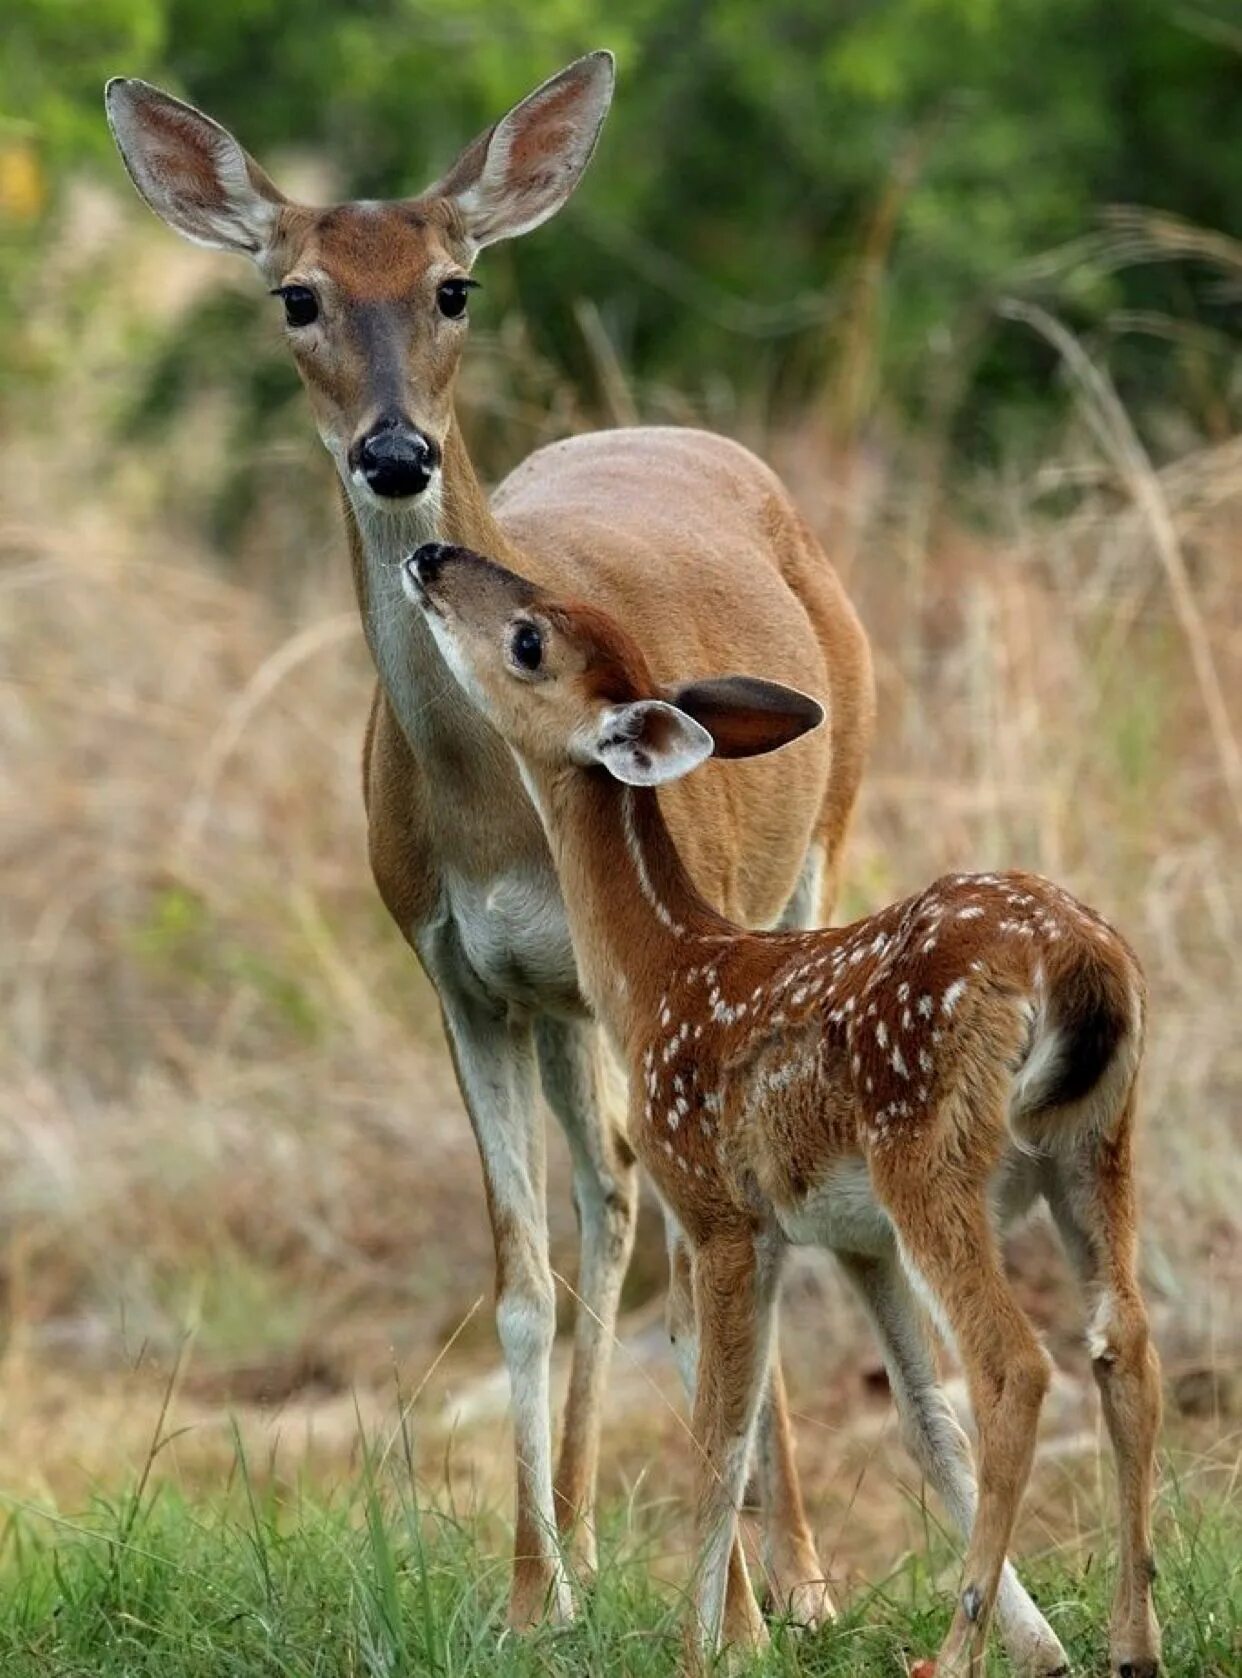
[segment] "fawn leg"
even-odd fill
[[[693,1291],[692,1258],[689,1245],[667,1207],[665,1213],[669,1260],[669,1289],[667,1307],[668,1332],[685,1390],[692,1404],[695,1397],[699,1342]],[[722,1641],[726,1644],[746,1645],[754,1641],[755,1601],[745,1561],[740,1532],[735,1531],[727,1581]],[[813,1558],[813,1567],[819,1572],[818,1560]]]
[[[744,1558],[737,1543],[737,1514],[744,1490],[755,1425],[769,1367],[780,1251],[744,1223],[716,1231],[693,1255],[694,1310],[698,1331],[693,1430],[699,1453],[696,1469],[696,1571],[692,1639],[695,1655],[711,1659],[719,1646],[724,1626],[727,1581],[736,1579],[736,1615],[745,1622],[732,1629],[739,1642],[755,1648],[766,1642],[767,1632],[749,1587]]]
[[[977,1488],[970,1446],[941,1387],[922,1312],[895,1252],[877,1257],[840,1253],[837,1258],[863,1300],[879,1340],[901,1426],[903,1443],[961,1532],[969,1535],[976,1514]],[[1022,1585],[1008,1561],[1002,1569],[995,1610],[998,1630],[1014,1669],[1026,1678],[1055,1678],[1068,1672],[1068,1657],[1055,1634]]]
[[[980,1439],[978,1500],[963,1571],[963,1586],[955,1616],[936,1663],[937,1678],[983,1678],[985,1639],[1018,1509],[1033,1459],[1038,1416],[1050,1377],[1048,1361],[1007,1282],[987,1212],[984,1175],[966,1177],[944,1170],[894,1171],[886,1155],[872,1160],[876,1185],[898,1231],[903,1264],[914,1283],[923,1285],[941,1309],[957,1344],[967,1378]]]
[[[1111,1619],[1111,1663],[1117,1678],[1152,1678],[1159,1668],[1161,1638],[1151,1593],[1155,1570],[1152,1551],[1151,1517],[1156,1443],[1162,1414],[1159,1365],[1137,1279],[1136,1216],[1131,1137],[1132,1092],[1116,1140],[1095,1142],[1088,1158],[1059,1166],[1049,1203],[1074,1265],[1095,1309],[1087,1340],[1116,1466],[1120,1509],[1118,1578]]]
[[[797,1474],[794,1442],[779,1351],[774,1349],[770,1378],[756,1430],[756,1473],[763,1520],[763,1566],[774,1607],[798,1625],[813,1629],[835,1620],[835,1609],[805,1510]],[[798,881],[777,925],[783,928],[807,928],[829,924],[839,883],[841,838],[858,781],[855,773],[836,824],[833,862],[828,866],[826,848],[818,839],[809,846]],[[843,785],[847,776],[839,765],[834,784]]]

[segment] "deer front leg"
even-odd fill
[[[794,1448],[774,1326],[769,1377],[756,1426],[756,1458],[763,1519],[763,1561],[766,1580],[777,1610],[799,1626],[814,1629],[835,1619],[835,1611],[804,1509],[794,1461]],[[693,1298],[690,1249],[674,1219],[665,1209],[669,1259],[668,1331],[687,1396],[695,1398],[698,1339]],[[755,1614],[739,1535],[730,1566],[723,1633],[725,1643],[745,1643]]]
[[[688,1241],[666,1206],[664,1212],[669,1265],[669,1284],[666,1308],[667,1329],[684,1390],[693,1410],[696,1393],[699,1341],[694,1302],[691,1250]],[[756,1603],[745,1560],[740,1533],[735,1529],[726,1588],[722,1641],[727,1645],[746,1646],[755,1640]]]
[[[734,1586],[736,1616],[729,1632],[743,1647],[760,1648],[767,1640],[766,1628],[755,1604],[737,1537],[737,1514],[744,1490],[756,1422],[768,1375],[781,1251],[745,1224],[716,1232],[695,1251],[692,1264],[694,1311],[698,1332],[693,1431],[698,1454],[696,1465],[696,1568],[691,1660],[711,1659],[721,1643],[730,1583]]]
[[[536,1100],[534,1040],[531,1026],[444,972],[433,971],[457,1076],[478,1145],[495,1245],[497,1327],[510,1384],[516,1465],[515,1550],[508,1622],[516,1628],[528,1626],[547,1614],[560,1621],[572,1617],[572,1601],[557,1539],[551,1463],[550,1360],[555,1331],[555,1297],[548,1250],[544,1131]]]
[[[576,1564],[583,1573],[595,1570],[595,1506],[601,1414],[622,1285],[632,1249],[638,1204],[635,1159],[610,1107],[597,1027],[589,1024],[544,1018],[535,1027],[543,1093],[566,1134],[572,1160],[574,1201],[581,1235],[573,1355],[554,1490],[559,1527],[572,1544]]]
[[[756,1470],[763,1521],[763,1560],[766,1579],[775,1607],[794,1624],[814,1630],[835,1620],[835,1609],[805,1511],[795,1462],[795,1447],[778,1348],[772,1357],[770,1379],[756,1430]],[[799,879],[778,924],[791,930],[830,924],[839,882],[841,850],[839,836],[831,857],[823,844],[815,841],[807,851]],[[852,799],[852,790],[844,801],[846,814]]]

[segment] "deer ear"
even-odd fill
[[[711,734],[675,706],[660,700],[642,700],[611,707],[605,711],[587,753],[588,760],[602,764],[617,780],[633,786],[655,786],[679,779],[712,755],[713,745]]]
[[[722,758],[750,757],[774,751],[822,724],[826,713],[820,703],[803,692],[775,683],[746,676],[730,676],[691,682],[667,691],[670,702],[708,732],[714,744],[715,754]]]
[[[572,63],[535,90],[465,149],[447,174],[423,195],[453,200],[464,221],[467,236],[476,249],[532,230],[560,209],[575,188],[591,156],[613,95],[614,61],[610,51],[597,51]]]
[[[261,258],[270,246],[284,199],[264,173],[226,130],[198,110],[142,81],[116,77],[106,85],[105,103],[111,131],[134,185],[151,208],[172,228],[196,243]]]

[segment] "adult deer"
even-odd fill
[[[1048,881],[1024,874],[953,875],[844,929],[748,932],[709,906],[688,876],[655,794],[715,755],[749,757],[786,747],[823,722],[822,705],[801,692],[750,677],[657,681],[635,640],[597,607],[570,603],[470,550],[428,543],[408,562],[407,589],[464,689],[513,746],[550,838],[584,987],[629,1073],[631,1139],[690,1245],[700,1347],[696,1391],[698,1569],[692,1646],[710,1660],[720,1643],[737,1513],[769,1361],[781,1261],[789,1244],[817,1244],[838,1254],[870,1309],[915,1452],[970,1534],[957,1610],[934,1670],[943,1678],[979,1678],[1049,1376],[1047,1356],[1006,1280],[995,1230],[1046,1198],[1093,1308],[1088,1341],[1118,1471],[1121,1555],[1111,1637],[1116,1678],[1154,1678],[1161,1644],[1153,1609],[1150,1509],[1160,1406],[1159,1369],[1137,1280],[1133,1137],[1145,1009],[1144,977],[1128,945],[1106,922]],[[960,1481],[970,1450],[935,1382],[915,1297],[921,1294],[958,1344],[981,1444],[978,1495]],[[765,1629],[756,1614],[743,1635],[762,1643]]]
[[[872,684],[867,641],[831,567],[774,475],[738,444],[694,430],[638,428],[580,437],[535,452],[487,500],[476,478],[453,408],[475,258],[487,245],[534,229],[566,202],[589,160],[613,90],[612,57],[601,51],[569,65],[478,137],[436,183],[413,199],[311,208],[288,201],[230,134],[202,113],[138,80],[113,80],[105,96],[111,128],[136,188],[160,217],[192,241],[249,256],[283,306],[290,346],[340,483],[361,619],[379,676],[363,750],[371,864],[383,900],[432,979],[481,1157],[495,1242],[498,1332],[511,1383],[517,1476],[512,1622],[571,1611],[556,1524],[573,1534],[589,1564],[600,1408],[621,1283],[633,1237],[637,1195],[632,1155],[621,1127],[606,1111],[595,1039],[543,830],[504,742],[462,697],[424,626],[403,600],[399,559],[429,537],[466,543],[503,557],[556,588],[586,592],[627,617],[657,671],[753,665],[807,684],[824,703],[830,724],[781,764],[722,767],[669,794],[667,814],[701,890],[722,909],[750,924],[815,922],[827,910],[872,728]],[[549,1369],[555,1323],[537,1079],[569,1142],[581,1243],[578,1310],[560,1463],[552,1470]],[[776,1598],[813,1621],[831,1611],[795,1482],[779,1371],[765,1413],[760,1475],[768,1514],[768,1562]],[[673,1313],[684,1343],[692,1338],[685,1263],[674,1263]]]

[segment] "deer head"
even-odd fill
[[[825,712],[816,700],[791,688],[747,676],[726,676],[665,687],[656,681],[639,646],[615,621],[587,603],[559,601],[507,568],[466,548],[427,542],[403,566],[403,584],[409,599],[422,611],[446,662],[471,699],[522,757],[541,766],[603,766],[616,780],[632,785],[659,785],[679,778],[710,757],[749,757],[776,750],[821,724]]]
[[[138,79],[114,78],[105,90],[108,118],[123,160],[139,193],[161,218],[191,241],[249,256],[283,306],[288,342],[310,399],[319,432],[356,507],[368,510],[410,508],[421,497],[436,503],[444,446],[452,421],[453,388],[466,335],[473,264],[483,247],[534,229],[564,204],[587,166],[612,97],[613,55],[601,50],[571,64],[528,96],[466,148],[445,175],[415,198],[388,202],[349,202],[318,210],[289,201],[227,131],[205,114]]]

